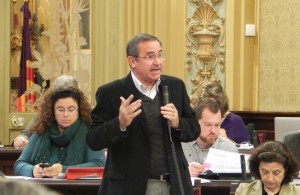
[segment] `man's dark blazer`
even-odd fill
[[[145,115],[143,112],[137,116],[127,128],[126,132],[121,132],[118,119],[121,95],[126,99],[133,93],[135,102],[139,97],[139,91],[134,85],[130,72],[125,78],[114,81],[99,88],[96,93],[97,104],[92,113],[92,117],[93,121],[87,137],[87,143],[93,150],[97,150],[107,148],[107,159],[103,178],[98,195],[143,195],[146,191],[150,162],[150,149],[149,132],[147,128]],[[196,139],[200,133],[200,128],[194,112],[190,106],[190,101],[183,81],[174,77],[161,75],[161,83],[159,87],[159,98],[162,106],[163,100],[162,86],[168,85],[169,91],[170,103],[173,103],[177,108],[181,127],[181,131],[171,130],[172,137],[175,147],[175,152],[177,156],[181,181],[177,177],[171,153],[171,144],[166,121],[162,116],[161,121],[164,137],[164,141],[170,172],[171,194],[176,195],[179,193],[179,182],[183,187],[185,195],[193,195],[191,180],[188,169],[188,163],[182,151],[181,142],[189,142]]]

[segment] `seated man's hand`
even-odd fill
[[[235,142],[228,137],[225,129],[221,128],[220,127],[219,134],[219,135],[227,139],[235,144],[237,143]]]
[[[15,138],[13,144],[14,147],[17,148],[24,148],[28,142],[28,140],[23,136],[19,136]]]
[[[188,169],[189,167],[190,176],[193,177],[198,177],[200,174],[201,173],[205,170],[205,167],[201,164],[197,162],[192,162],[190,163],[189,164],[189,165]]]
[[[229,139],[227,135],[226,130],[222,128],[220,128],[219,133],[219,135],[225,138]]]

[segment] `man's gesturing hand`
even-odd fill
[[[129,125],[130,125],[132,121],[135,117],[141,113],[141,102],[143,102],[139,99],[134,102],[131,103],[131,100],[132,102],[134,96],[132,95],[130,95],[126,100],[124,97],[120,97],[121,103],[119,110],[119,115],[120,129],[124,129]]]

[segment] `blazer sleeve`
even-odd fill
[[[172,132],[174,137],[178,137],[179,141],[182,142],[189,142],[195,140],[199,136],[200,132],[200,126],[196,118],[195,113],[191,106],[190,105],[190,99],[187,93],[186,87],[185,86],[182,80],[179,80],[179,82],[170,85],[170,93],[172,94],[170,98],[172,103],[174,104],[178,112],[180,125],[181,130],[179,131],[173,130]]]
[[[85,149],[85,163],[71,166],[63,166],[63,168],[62,172],[66,172],[67,168],[72,167],[104,167],[105,163],[105,159],[104,150],[92,151],[86,144]]]
[[[97,103],[95,107],[92,111],[92,124],[89,129],[87,136],[87,143],[89,147],[93,150],[98,150],[102,149],[107,148],[111,145],[127,137],[127,132],[122,132],[119,127],[119,121],[118,117],[120,104],[120,96],[123,96],[120,91],[122,89],[116,84],[110,84],[101,87],[97,89],[96,95],[96,99]]]

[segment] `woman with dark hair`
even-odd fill
[[[15,148],[24,148],[28,142],[29,138],[31,137],[33,133],[29,130],[31,129],[35,119],[35,117],[34,116],[30,122],[29,122],[27,126],[14,140],[12,144]],[[51,89],[48,89],[54,91],[60,88],[61,87],[66,87],[71,86],[69,87],[74,87],[78,88],[78,83],[76,79],[72,76],[68,75],[61,75],[56,78],[51,86]],[[44,93],[50,93],[48,91]]]
[[[300,195],[300,186],[296,186],[291,183],[294,177],[298,175],[298,173],[300,166],[299,164],[291,152],[282,142],[274,141],[270,141],[262,144],[255,148],[251,155],[249,159],[249,166],[251,175],[257,180],[251,183],[241,183],[237,189],[235,195],[256,195],[260,194],[265,195],[269,194],[276,195]]]
[[[89,148],[86,143],[86,137],[91,121],[91,107],[83,93],[79,89],[68,86],[67,88],[60,88],[55,90],[51,90],[43,96],[38,112],[31,130],[35,132],[32,136],[21,155],[16,162],[14,168],[15,175],[20,175],[38,178],[45,177],[56,177],[61,173],[66,171],[68,167],[97,167],[104,166],[105,162],[104,150],[94,151]],[[47,163],[50,167],[41,167],[39,163]]]

